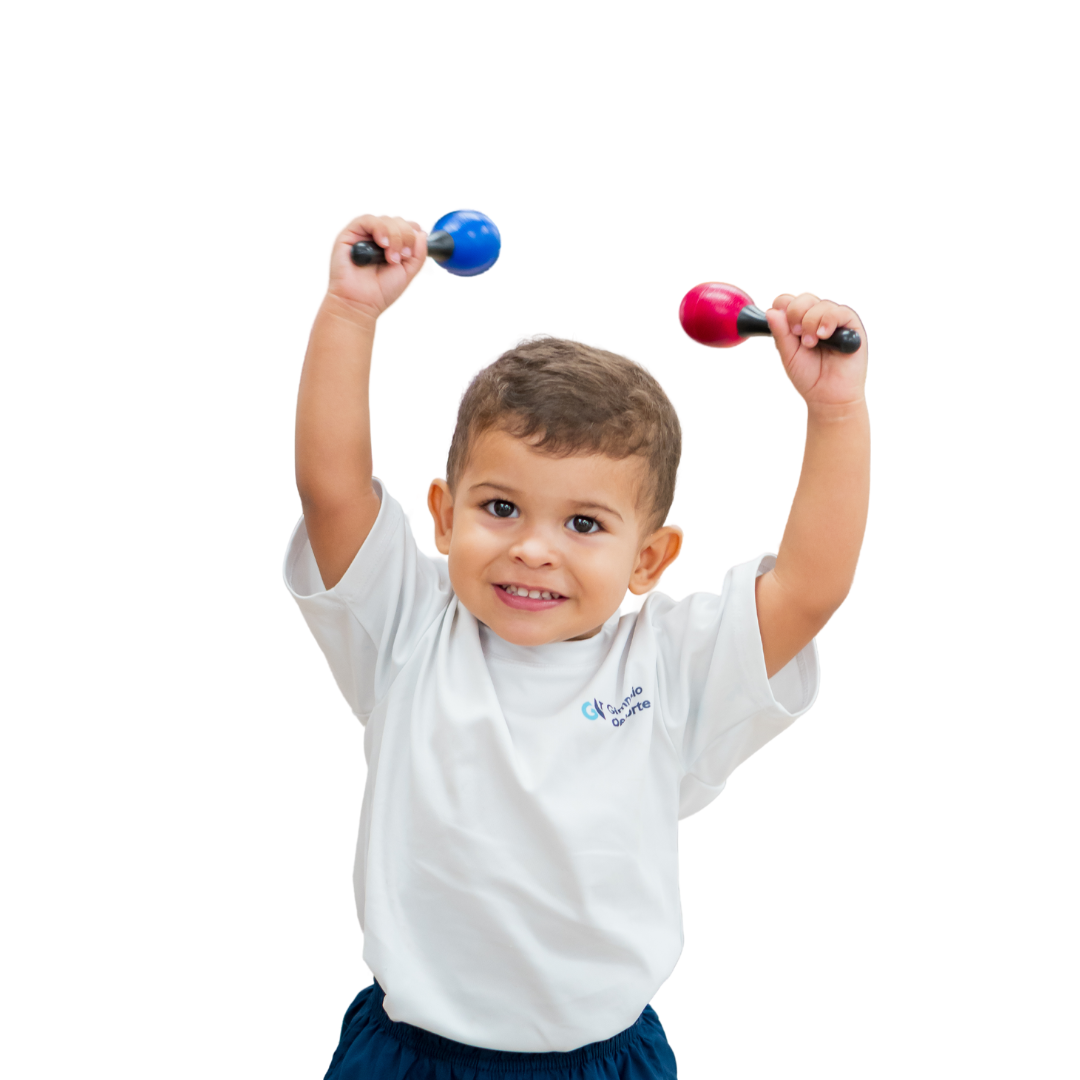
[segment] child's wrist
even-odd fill
[[[832,423],[864,416],[869,410],[869,403],[863,396],[858,399],[848,402],[830,402],[826,404],[819,402],[809,402],[806,406],[808,420],[819,420],[826,423]]]
[[[378,317],[381,312],[368,305],[342,297],[332,292],[327,292],[321,307],[321,311],[330,316],[354,325],[359,330],[373,334]]]

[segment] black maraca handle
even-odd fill
[[[386,264],[385,250],[373,241],[358,241],[352,246],[350,254],[351,260],[357,267]],[[454,254],[454,239],[449,233],[440,230],[432,233],[427,239],[427,255],[440,263],[448,259]]]
[[[748,305],[739,312],[735,326],[740,336],[770,335],[771,331],[764,312],[755,305]],[[843,354],[853,354],[861,347],[861,338],[858,332],[852,329],[842,327],[836,329],[828,339],[819,340],[817,347],[825,347]]]

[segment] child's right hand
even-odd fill
[[[337,237],[332,252],[328,293],[344,301],[350,306],[376,318],[397,299],[424,265],[427,255],[426,234],[416,222],[410,222],[398,217],[364,215],[353,220]],[[351,261],[350,252],[353,244],[363,240],[373,241],[384,249],[387,261],[384,265],[356,266]]]

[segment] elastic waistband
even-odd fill
[[[391,1020],[383,1008],[384,992],[376,981],[367,1003],[371,1018],[387,1035],[418,1053],[454,1065],[461,1065],[496,1074],[538,1072],[571,1069],[592,1061],[611,1058],[642,1037],[645,1026],[651,1022],[659,1023],[649,1005],[633,1025],[608,1040],[592,1043],[569,1052],[516,1052],[475,1047],[452,1040],[406,1023]]]

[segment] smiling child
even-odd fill
[[[848,357],[828,349],[828,338],[842,325],[864,332],[853,311],[808,294],[779,297],[767,317],[787,372],[809,408],[803,471],[780,549],[730,570],[720,595],[697,593],[679,602],[652,591],[681,548],[682,532],[667,522],[681,450],[679,420],[661,387],[642,367],[612,353],[551,337],[523,343],[477,374],[462,399],[444,478],[431,482],[428,498],[440,560],[421,555],[399,506],[372,475],[368,380],[376,320],[425,264],[426,238],[415,222],[368,216],[353,221],[335,243],[328,291],[314,325],[301,380],[297,418],[297,481],[304,513],[286,555],[286,579],[365,733],[367,771],[354,883],[367,963],[377,979],[349,1006],[327,1078],[345,1080],[469,1080],[506,1075],[566,1080],[675,1078],[675,1060],[649,1000],[673,969],[682,947],[677,850],[677,821],[715,799],[735,767],[812,705],[819,681],[814,637],[845,597],[852,581],[865,523],[869,474],[869,428],[863,392],[867,347]],[[354,267],[348,249],[363,238],[386,249],[386,266]],[[637,614],[618,615],[626,590],[648,596]]]

